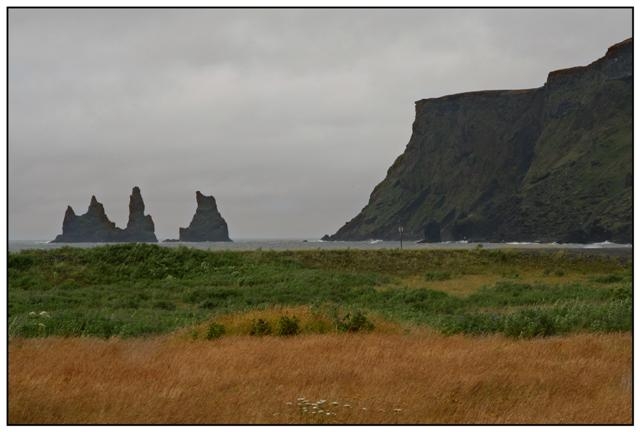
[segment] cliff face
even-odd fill
[[[108,219],[103,205],[96,200],[95,196],[92,196],[87,213],[77,216],[72,208],[68,205],[63,222],[63,233],[55,238],[52,242],[68,243],[83,242],[158,242],[154,232],[154,224],[150,215],[144,215],[144,204],[138,187],[134,187],[130,197],[129,210],[129,222],[124,230],[118,227]]]
[[[228,228],[226,222],[218,211],[214,196],[206,196],[197,191],[196,193],[197,209],[188,228],[179,228],[179,240],[189,242],[212,241],[231,241],[228,235]]]
[[[590,242],[607,240],[632,243],[632,153],[633,41],[629,39],[611,47],[604,57],[587,66],[551,72],[544,87],[526,90],[473,92],[417,101],[412,135],[404,153],[390,167],[384,180],[373,190],[368,204],[360,213],[328,239],[335,240],[398,239],[398,226],[404,226],[404,237],[408,239],[494,241]]]

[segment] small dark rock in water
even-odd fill
[[[330,241],[332,240],[328,234],[325,234],[321,239],[321,240],[326,241]]]
[[[67,207],[63,223],[63,233],[55,238],[52,242],[57,243],[98,242],[158,242],[154,232],[154,224],[150,215],[144,216],[144,204],[138,187],[134,187],[130,199],[129,210],[130,208],[129,221],[126,229],[121,229],[108,219],[102,204],[93,195],[88,209],[85,214],[77,216],[71,206]]]
[[[424,229],[424,239],[420,242],[425,243],[436,243],[441,242],[441,227],[439,223],[431,219],[426,225]]]
[[[226,222],[218,211],[214,196],[206,196],[197,191],[196,194],[197,207],[196,212],[188,228],[179,228],[179,240],[189,242],[214,241],[231,241],[228,235],[228,228]]]
[[[178,242],[181,240],[177,239],[166,239],[161,242],[165,243],[174,242]]]

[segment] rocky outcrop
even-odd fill
[[[64,217],[62,234],[57,236],[52,242],[61,243],[92,242],[158,242],[154,232],[154,224],[150,215],[144,215],[144,204],[138,187],[134,187],[130,198],[129,211],[129,222],[124,230],[116,227],[115,223],[110,221],[105,212],[104,207],[93,195],[88,209],[85,214],[77,216],[71,206],[68,206]]]
[[[465,240],[482,241],[597,242],[606,240],[625,243],[632,243],[632,164],[633,40],[629,39],[611,47],[604,57],[587,66],[551,72],[544,86],[537,89],[471,92],[418,101],[412,135],[404,153],[390,167],[384,180],[374,188],[368,203],[359,214],[328,238],[334,240],[398,239],[398,226],[404,226],[404,238],[431,241]]]
[[[102,204],[98,202],[94,195],[92,197],[87,211],[84,215],[77,216],[71,206],[68,206],[64,215],[62,234],[56,237],[52,242],[63,242],[67,243],[78,242],[111,242],[116,241],[119,234],[118,229],[115,224],[108,219]]]
[[[134,187],[130,196],[129,209],[129,216],[127,225],[122,234],[122,241],[129,242],[158,242],[154,232],[155,228],[151,215],[144,215],[145,206],[138,186]]]
[[[187,242],[218,241],[231,241],[228,235],[228,228],[226,222],[218,211],[214,196],[206,196],[197,191],[196,194],[197,208],[189,227],[179,229],[179,240]]]

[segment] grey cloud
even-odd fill
[[[187,225],[195,207],[194,190],[215,195],[233,237],[317,237],[335,230],[364,206],[371,191],[409,140],[415,100],[470,90],[542,86],[549,70],[589,63],[604,54],[607,47],[632,35],[630,9],[497,10],[493,9],[419,10],[129,10],[11,9],[9,17],[9,236],[13,239],[51,239],[59,232],[66,204],[83,213],[93,193],[104,203],[109,216],[120,225],[126,224],[128,195],[132,186],[139,185],[159,238],[176,237],[178,227]]]

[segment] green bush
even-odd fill
[[[550,336],[556,333],[556,327],[554,321],[545,311],[532,309],[526,309],[506,316],[504,322],[504,334],[511,337],[522,338],[530,338],[538,336]]]
[[[553,275],[559,277],[561,277],[565,275],[565,271],[561,269],[552,269],[546,268],[543,272],[544,275],[546,276]]]
[[[607,284],[620,282],[624,279],[622,275],[612,274],[608,274],[610,275],[606,275],[593,278],[593,281],[598,283]]]
[[[291,336],[299,334],[300,332],[299,320],[296,316],[291,317],[284,315],[279,319],[277,327],[277,334],[280,336]]]
[[[425,280],[430,281],[442,281],[451,279],[451,275],[449,272],[439,271],[430,271],[425,274]]]
[[[206,339],[211,340],[219,338],[223,336],[226,332],[226,330],[224,326],[218,323],[212,322],[208,327],[207,333],[206,335]]]
[[[369,331],[373,330],[374,326],[362,312],[358,311],[352,314],[348,312],[343,318],[339,318],[336,323],[336,327],[339,331],[346,332],[352,332]]]
[[[168,310],[175,310],[177,306],[173,303],[168,301],[156,301],[153,305],[154,310],[155,309]]]
[[[250,331],[250,335],[254,336],[258,336],[271,335],[272,331],[271,325],[266,321],[262,319],[252,320],[252,323]]]
[[[491,313],[469,313],[458,315],[448,315],[441,317],[436,321],[435,325],[439,330],[446,334],[453,334],[460,333],[476,335],[482,335],[500,332],[503,330],[504,320],[502,315]]]

